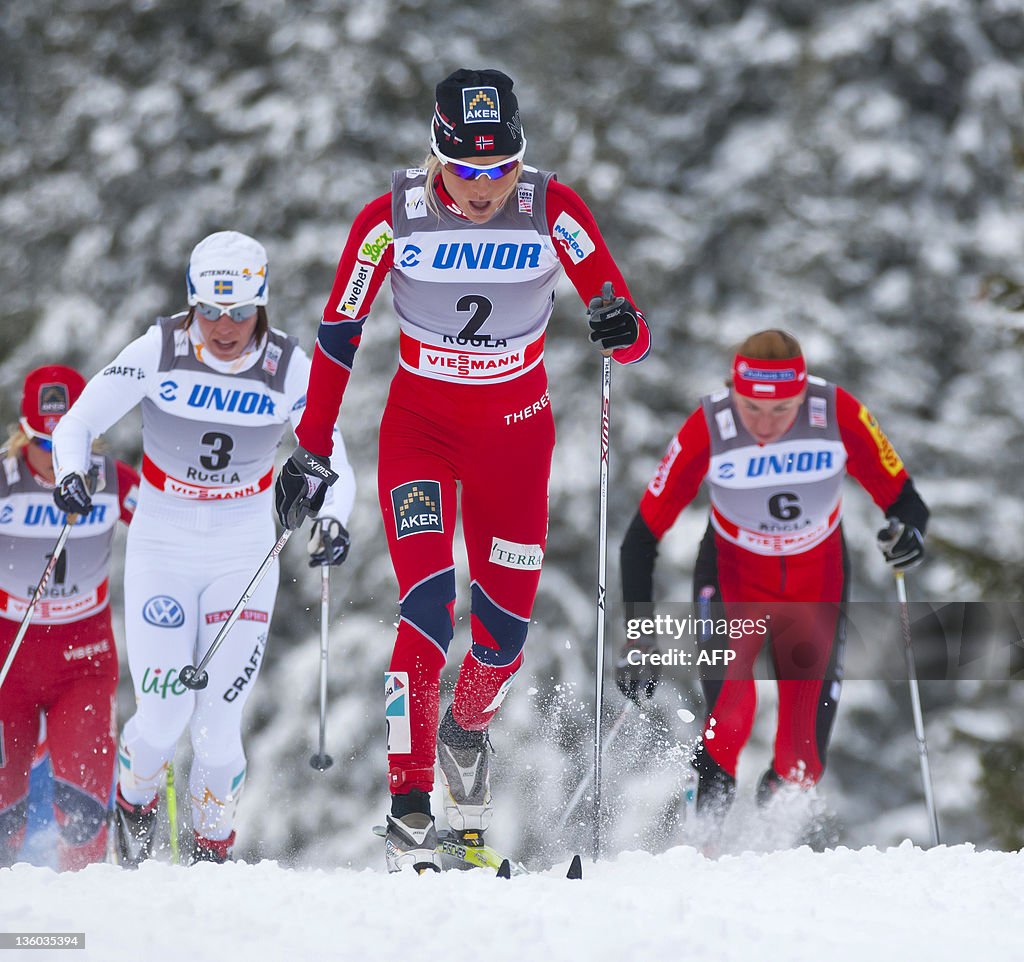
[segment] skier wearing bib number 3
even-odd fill
[[[58,506],[69,512],[87,514],[91,495],[83,482],[90,442],[140,403],[143,426],[142,486],[126,549],[125,610],[127,652],[138,708],[121,733],[117,795],[118,837],[121,863],[132,867],[151,855],[158,799],[180,735],[189,724],[194,758],[189,780],[195,860],[221,862],[229,859],[235,837],[232,823],[247,769],[241,735],[242,714],[263,659],[278,582],[276,561],[210,665],[208,688],[193,693],[177,679],[179,669],[203,656],[252,578],[255,559],[264,558],[276,541],[270,493],[274,455],[287,425],[299,423],[310,363],[293,338],[269,327],[267,255],[262,245],[244,234],[226,230],[207,237],[193,249],[186,276],[189,311],[159,320],[92,379],[54,432]],[[340,436],[335,434],[336,465],[344,480],[323,508],[310,543],[310,565],[341,564],[348,550],[347,520],[354,500],[354,481]]]
[[[877,535],[886,562],[900,571],[920,563],[929,513],[905,467],[867,408],[839,386],[808,376],[799,343],[787,332],[769,329],[748,337],[734,357],[730,389],[706,396],[677,433],[644,495],[621,548],[621,568],[625,606],[650,605],[658,543],[706,480],[710,490],[711,516],[695,565],[693,597],[700,618],[746,624],[740,637],[711,635],[703,646],[708,656],[728,645],[736,656],[727,669],[702,668],[702,682],[707,710],[702,741],[693,763],[698,774],[697,811],[719,824],[733,800],[738,757],[750,734],[755,712],[754,659],[766,642],[770,645],[780,697],[773,760],[758,784],[757,801],[764,806],[786,782],[809,788],[821,778],[840,691],[846,616],[838,606],[847,599],[848,565],[841,523],[841,485],[845,473],[856,479],[884,512],[889,525]],[[617,664],[617,684],[629,698],[652,697],[660,669],[658,663],[643,660],[654,648],[648,641],[627,642]]]
[[[365,207],[351,229],[319,331],[309,385],[309,403],[297,430],[300,446],[279,475],[276,500],[283,525],[295,527],[309,506],[317,507],[330,477],[331,434],[369,308],[388,274],[400,327],[399,364],[380,427],[378,489],[388,543],[399,586],[400,623],[385,686],[391,804],[385,848],[388,869],[440,867],[429,797],[434,780],[435,745],[446,787],[446,812],[451,829],[480,835],[491,819],[487,729],[520,666],[546,543],[548,486],[554,430],[542,353],[558,275],[563,269],[590,308],[591,340],[622,364],[641,360],[649,350],[650,335],[588,209],[578,196],[547,173],[523,166],[526,142],[511,79],[496,70],[462,70],[438,84],[426,168],[395,171],[391,190]],[[452,639],[455,592],[453,541],[459,500],[470,568],[472,645],[461,666],[453,703],[439,722],[439,677]],[[599,297],[607,281],[617,296]]]

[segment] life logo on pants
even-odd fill
[[[143,608],[143,617],[146,622],[156,627],[167,628],[174,628],[181,627],[185,621],[185,613],[183,607],[174,599],[168,596],[154,596],[146,602]]]
[[[399,485],[390,491],[394,513],[397,538],[428,532],[443,532],[440,483],[432,480],[420,480]]]

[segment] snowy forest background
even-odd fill
[[[507,8],[415,0],[176,2],[165,0],[9,0],[0,12],[0,414],[13,423],[24,372],[41,363],[72,362],[90,377],[156,317],[184,307],[183,271],[190,248],[208,232],[231,227],[255,235],[269,248],[273,320],[310,348],[348,226],[362,205],[388,188],[390,171],[423,158],[435,83],[458,66],[499,67],[515,78],[533,165],[556,171],[588,200],[655,334],[655,351],[643,365],[613,374],[610,584],[618,594],[618,543],[665,445],[700,397],[721,384],[732,347],[755,329],[783,325],[801,338],[813,372],[838,381],[869,404],[909,466],[933,512],[928,563],[908,579],[915,599],[1020,602],[1024,561],[1020,469],[1024,399],[1024,217],[1024,8],[1015,0],[527,0]],[[353,554],[334,582],[328,748],[337,764],[324,776],[307,765],[317,737],[318,583],[299,546],[289,547],[267,663],[248,713],[249,779],[240,814],[238,855],[311,865],[379,864],[381,843],[369,833],[386,808],[381,682],[393,639],[395,588],[375,499],[376,430],[396,356],[397,326],[385,291],[368,324],[340,421],[361,486],[352,522]],[[586,341],[582,304],[566,284],[552,323],[547,356],[559,437],[551,485],[551,533],[526,664],[495,728],[495,844],[525,859],[553,860],[589,839],[585,809],[557,830],[565,802],[591,765],[600,362]],[[1024,845],[1023,686],[975,679],[921,684],[944,840],[1005,849]],[[821,839],[855,845],[928,840],[906,684],[852,679],[845,686],[820,799]],[[669,670],[650,711],[631,715],[605,763],[609,850],[677,845],[683,768],[703,711],[692,678]],[[893,584],[872,543],[881,514],[851,483],[846,522],[858,600],[891,600]],[[684,514],[661,548],[659,598],[684,601],[707,507],[704,499]],[[758,726],[740,767],[740,820],[770,755],[772,686],[764,682]],[[129,417],[108,435],[116,454],[139,460],[139,418]],[[464,564],[452,666],[469,645]],[[622,709],[608,669],[608,720]],[[123,718],[133,710],[126,668],[120,696]],[[896,626],[877,645],[900,645]]]

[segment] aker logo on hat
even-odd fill
[[[421,480],[402,484],[392,489],[390,493],[394,512],[397,538],[428,532],[444,532],[441,508],[441,492],[439,482],[432,480]]]
[[[22,392],[20,425],[29,436],[36,434],[47,436],[51,435],[58,422],[71,408],[85,386],[85,379],[74,369],[61,365],[48,365],[34,369],[26,376]]]
[[[38,394],[38,410],[40,414],[51,414],[62,415],[66,413],[70,406],[67,385],[60,383],[48,383],[40,386]]]
[[[462,90],[464,123],[495,123],[500,121],[500,103],[496,87],[467,87]]]

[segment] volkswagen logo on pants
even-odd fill
[[[155,596],[147,601],[143,608],[143,617],[146,622],[157,627],[166,628],[177,628],[185,623],[185,614],[181,605],[174,599],[168,596]]]

